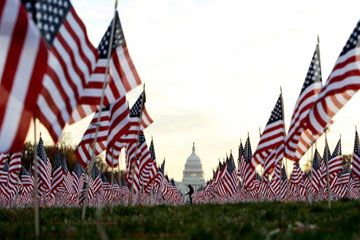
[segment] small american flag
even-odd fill
[[[341,138],[340,138],[330,158],[328,163],[328,167],[329,175],[337,174],[338,173],[342,171],[342,162],[343,162],[341,146]]]
[[[259,163],[264,166],[266,165],[265,161],[269,154],[275,149],[282,143],[284,142],[285,136],[285,129],[283,117],[283,105],[282,94],[280,94],[275,106],[272,111],[270,117],[262,134],[259,143],[252,159],[252,165],[254,169]]]
[[[359,136],[357,130],[355,132],[354,148],[352,158],[352,171],[355,177],[356,176],[359,180],[360,178],[360,153]]]

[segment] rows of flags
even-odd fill
[[[341,138],[331,153],[327,142],[324,148],[324,152],[322,156],[316,148],[312,160],[311,168],[306,172],[301,169],[298,162],[294,162],[291,173],[288,169],[290,167],[281,161],[277,162],[273,173],[270,177],[247,167],[249,165],[248,156],[251,155],[251,148],[248,137],[244,148],[240,143],[239,150],[238,165],[237,170],[234,164],[234,158],[232,154],[223,161],[219,163],[218,167],[213,173],[213,177],[206,184],[204,188],[196,193],[193,199],[194,203],[221,203],[245,201],[317,201],[326,200],[330,197],[333,200],[345,198],[354,199],[360,199],[360,176],[357,170],[356,170],[360,163],[360,156],[359,137],[356,130],[355,135],[354,151],[352,157],[351,166],[346,162],[341,152]],[[327,177],[329,177],[329,182],[327,186]],[[252,170],[252,174],[247,173]]]
[[[0,206],[5,207],[31,207],[34,203],[35,187],[37,189],[40,206],[45,207],[50,207],[55,206],[60,207],[69,206],[78,207],[84,204],[91,206],[117,205],[122,204],[128,205],[137,204],[181,204],[183,199],[182,195],[176,187],[174,180],[169,178],[165,173],[165,159],[159,167],[156,162],[154,144],[152,139],[149,149],[145,144],[140,153],[141,155],[139,169],[139,175],[134,175],[133,177],[139,185],[138,188],[132,186],[128,180],[128,176],[121,177],[118,172],[117,178],[112,174],[110,178],[108,173],[102,172],[95,164],[89,176],[78,160],[71,171],[68,167],[68,162],[64,154],[61,149],[57,149],[53,161],[48,158],[42,138],[40,138],[37,148],[38,166],[33,165],[28,169],[22,164],[21,157],[21,152],[10,155],[0,154]],[[39,177],[37,184],[34,178],[36,169]]]
[[[116,11],[97,48],[92,45],[88,37],[86,28],[69,0],[5,0],[0,3],[0,31],[2,50],[0,54],[0,156],[0,204],[6,206],[13,204],[24,205],[32,203],[35,189],[42,205],[71,204],[75,206],[84,204],[95,205],[118,202],[125,198],[139,198],[136,202],[151,198],[156,202],[182,203],[182,197],[175,184],[164,172],[164,166],[157,166],[153,140],[148,148],[145,136],[146,129],[153,121],[145,106],[146,100],[145,88],[130,109],[126,94],[142,84],[128,50],[119,15]],[[237,169],[232,153],[221,162],[203,191],[198,192],[195,199],[199,202],[206,201],[264,199],[304,199],[308,198],[321,199],[331,194],[335,198],[346,196],[354,198],[358,197],[360,169],[358,135],[356,131],[352,168],[345,168],[342,162],[341,139],[331,154],[327,141],[322,157],[315,149],[311,172],[303,173],[299,165],[300,160],[332,123],[334,115],[347,103],[360,87],[360,73],[358,53],[360,21],[350,36],[339,56],[333,69],[324,86],[322,80],[319,42],[316,46],[308,71],[293,112],[288,133],[286,134],[282,92],[277,100],[263,131],[254,153],[252,152],[249,135],[243,147],[240,143]],[[66,124],[76,123],[90,114],[95,114],[75,151],[77,159],[74,169],[70,172],[60,150],[52,161],[48,158],[41,138],[37,147],[36,160],[30,169],[25,169],[21,162],[21,151],[32,119],[38,119],[48,131],[54,143],[58,141]],[[125,152],[126,175],[124,184],[115,179],[107,180],[94,165],[95,158],[105,151],[105,161],[110,168],[118,168],[120,153]],[[284,158],[294,161],[293,172],[288,176],[287,162]],[[35,182],[34,175],[39,176]]]

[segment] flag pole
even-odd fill
[[[325,151],[326,157],[325,157],[327,177],[327,184],[328,200],[328,207],[331,208],[331,194],[329,180],[329,171],[328,162],[329,160],[328,151]],[[326,143],[325,148],[328,144],[327,143],[327,130],[329,129],[325,129],[325,145]]]
[[[34,148],[33,153],[34,151],[34,167],[35,171],[34,176],[34,220],[35,234],[37,240],[39,237],[39,208],[38,189],[38,181],[39,183],[38,177],[38,173],[37,148],[37,134],[36,123],[36,119],[34,116],[33,120],[34,128]]]
[[[95,126],[96,126],[94,138],[92,145],[91,161],[88,166],[87,171],[88,176],[91,176],[91,172],[96,160],[95,152],[95,148],[98,136],[98,134],[100,126],[100,122],[103,106],[104,108],[104,102],[106,86],[107,86],[109,78],[109,68],[111,55],[113,44],[113,36],[114,38],[116,16],[118,0],[115,0],[114,11],[114,18],[113,18],[111,31],[110,40],[107,56],[107,61],[105,70],[104,81],[102,87],[102,92],[100,100],[99,112]],[[82,213],[81,220],[84,220],[86,215],[86,201],[85,201],[82,208]],[[85,198],[88,198],[89,184],[87,184],[86,187],[85,194]],[[100,208],[98,205],[97,210],[97,215],[100,215]]]

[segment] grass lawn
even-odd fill
[[[94,239],[99,238],[97,224],[103,228],[110,239],[168,239],[172,238],[183,239],[346,239],[360,239],[360,201],[341,201],[332,203],[332,208],[328,209],[326,202],[309,205],[305,203],[281,203],[277,202],[267,203],[246,203],[215,205],[216,204],[187,206],[123,207],[115,207],[112,211],[108,208],[103,209],[101,222],[94,221],[94,209],[90,209],[87,215],[88,219],[84,222],[80,221],[81,209],[66,208],[68,209],[51,208],[40,210],[41,238],[46,239]],[[27,209],[13,210],[9,209],[0,209],[0,239],[27,239],[34,238],[33,221],[33,209]]]

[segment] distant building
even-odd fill
[[[190,155],[187,159],[185,165],[183,172],[183,177],[182,182],[178,183],[177,184],[178,189],[183,193],[187,193],[188,191],[188,187],[186,187],[190,184],[192,185],[195,191],[196,191],[201,187],[205,186],[205,181],[204,179],[202,166],[201,162],[200,157],[196,155],[195,150],[195,144],[193,143],[192,153]]]

